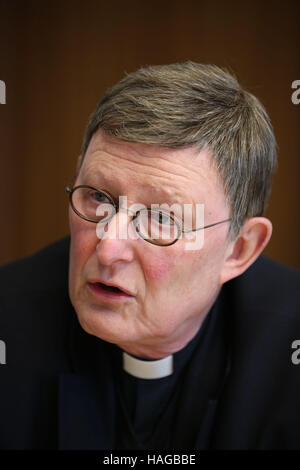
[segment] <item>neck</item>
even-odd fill
[[[204,318],[199,319],[194,325],[193,323],[193,328],[189,328],[183,337],[181,332],[179,332],[178,337],[170,343],[169,339],[163,343],[160,337],[157,343],[151,344],[132,344],[128,343],[122,344],[118,344],[119,348],[131,355],[141,359],[152,360],[157,360],[165,358],[179,351],[185,347],[194,337],[198,332],[206,316],[205,314]]]

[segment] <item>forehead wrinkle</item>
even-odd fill
[[[158,187],[153,180],[142,186],[136,186],[134,189],[142,192],[144,198],[146,193],[150,193],[148,197],[150,200],[152,194],[157,200],[172,204],[183,204],[184,198],[182,194],[178,190],[174,184],[173,189],[170,185],[170,181],[166,182]],[[100,189],[105,189],[110,192],[109,190],[117,188],[119,195],[125,195],[122,187],[125,189],[127,183],[128,175],[125,180],[119,180],[117,173],[107,175],[100,170],[92,171],[88,168],[84,176],[84,179],[93,186]],[[136,171],[133,176],[137,176]],[[159,179],[164,179],[164,177],[159,177]]]
[[[128,187],[132,188],[137,194],[141,194],[142,198],[150,201],[150,203],[166,203],[170,205],[174,204],[178,204],[182,205],[189,202],[192,203],[192,201],[189,194],[183,194],[182,190],[174,183],[172,187],[172,182],[164,176],[156,176],[154,181],[148,181],[143,184],[139,184],[139,175],[135,172],[130,178],[131,171],[121,183],[118,183],[119,179],[116,173],[105,179],[111,186],[119,188],[124,187],[129,194]],[[130,187],[128,184],[128,179],[130,182]],[[158,184],[161,180],[163,184]]]
[[[170,163],[181,168],[179,173],[165,169],[165,171],[181,178],[186,177],[190,181],[191,175],[183,175],[183,172],[186,168],[194,174],[196,173],[196,177],[207,181],[210,186],[213,185],[211,170],[215,170],[211,158],[211,149],[207,146],[200,148],[193,146],[177,149],[163,147],[156,145],[128,142],[109,136],[99,129],[91,139],[90,148],[91,154],[101,152],[105,153],[114,158],[120,158],[129,162],[133,161],[127,154],[134,156],[134,163],[144,166],[152,167],[157,171],[157,166],[148,162],[149,159],[161,160],[163,164]],[[184,162],[177,162],[175,161],[182,158]],[[200,172],[195,172],[195,165]],[[140,162],[141,157],[147,161]],[[219,181],[219,176],[217,173],[216,177]],[[201,166],[197,165],[201,162]]]
[[[157,165],[137,161],[126,158],[122,158],[122,160],[125,160],[127,164],[125,164],[124,170],[131,172],[133,175],[134,179],[140,179],[141,173],[137,172],[135,165],[138,165],[143,168],[143,176],[148,177],[152,177],[158,182],[162,181],[163,184],[162,189],[166,184],[170,185],[170,175],[179,179],[174,185],[174,189],[171,190],[176,192],[176,194],[180,194],[178,191],[178,185],[183,182],[185,185],[186,183],[190,186],[192,182],[196,183],[199,187],[199,182],[195,180],[200,177],[195,172],[193,175],[174,172],[169,169],[165,169],[157,168]],[[115,168],[113,163],[106,159],[102,161],[102,165],[113,172],[113,177],[115,178],[117,170],[123,171],[118,164]],[[113,180],[109,175],[108,179],[104,173],[96,169],[95,174],[99,173],[102,177],[104,179],[110,182],[114,183],[114,179]],[[99,162],[98,163],[94,160],[90,165],[91,167],[96,166]],[[172,162],[175,166],[180,166],[181,170],[185,170],[185,168],[178,164]],[[117,156],[111,156],[111,154],[108,154],[110,158],[120,158]],[[170,163],[162,157],[159,159],[164,161],[162,162]],[[155,182],[151,182],[152,187],[156,189]],[[196,179],[190,177],[192,176],[196,177]],[[99,157],[96,157],[97,161]],[[200,176],[203,178],[203,175]],[[111,169],[109,168],[111,165]]]
[[[224,195],[222,182],[217,170],[212,164],[210,152],[203,149],[168,149],[133,143],[132,145],[122,141],[113,139],[113,146],[106,139],[93,142],[87,154],[84,163],[89,163],[88,167],[95,168],[95,174],[101,173],[101,163],[105,170],[102,177],[106,177],[107,183],[115,190],[106,189],[113,195],[127,195],[128,199],[134,198],[135,202],[144,202],[149,206],[148,202],[157,198],[157,202],[163,202],[171,204],[193,203],[194,204],[200,203],[205,205],[205,213],[218,216],[220,207],[227,209],[227,201],[223,202]],[[166,202],[163,195],[169,192],[174,193],[175,198]],[[118,174],[123,171],[126,176],[117,181]],[[177,167],[181,168],[178,174]],[[137,171],[138,167],[143,171]]]
[[[161,198],[161,191],[167,192],[164,187],[172,185],[172,177],[177,179],[170,191],[174,194],[175,198],[170,199],[170,204],[179,203],[179,204],[192,202],[193,204],[197,202],[206,203],[207,199],[206,195],[210,192],[215,192],[214,182],[216,178],[212,178],[211,170],[213,171],[211,164],[204,155],[200,153],[184,156],[184,160],[189,163],[195,165],[198,171],[189,167],[187,169],[183,166],[183,162],[171,161],[160,156],[143,156],[143,162],[122,155],[118,151],[116,155],[102,149],[96,149],[89,154],[87,160],[93,160],[86,166],[95,168],[95,173],[98,174],[116,189],[116,193],[125,194],[122,190],[126,188],[126,180],[130,178],[131,184],[136,181],[137,187],[141,189],[144,198],[146,186],[151,190],[157,192],[157,197]],[[164,166],[172,164],[172,172],[170,169],[160,168],[148,161],[148,158],[161,162]],[[125,177],[116,183],[116,178],[118,171],[124,171]],[[147,185],[142,186],[138,183],[141,177],[147,178]],[[139,157],[141,153],[131,148],[130,150]],[[105,169],[105,173],[97,169],[101,164]],[[174,172],[174,167],[180,167],[181,172]],[[120,159],[123,161],[124,167],[120,170]],[[182,195],[182,183],[183,189],[188,188],[188,190]],[[137,172],[136,165],[144,171]],[[204,185],[205,193],[200,187]],[[107,170],[112,174],[106,175]]]
[[[183,163],[176,161],[176,155],[174,156],[174,160],[170,159],[166,159],[165,157],[158,155],[159,156],[149,155],[142,155],[143,161],[140,161],[142,152],[139,152],[134,149],[131,149],[132,152],[138,156],[134,158],[131,158],[116,152],[115,153],[111,153],[103,149],[93,151],[94,158],[99,158],[99,153],[107,154],[109,158],[116,159],[121,159],[127,162],[127,168],[133,165],[138,165],[144,168],[148,168],[153,169],[156,171],[166,172],[168,175],[172,174],[172,176],[177,177],[182,179],[186,179],[190,180],[190,176],[187,172],[193,170],[190,168],[186,168]],[[178,172],[173,169],[167,167],[171,165],[176,168],[179,167],[179,171]],[[164,168],[158,168],[159,162],[162,162]],[[160,176],[155,173],[154,175],[150,172],[145,174],[149,175],[154,176]],[[187,157],[185,163],[189,163],[192,159]],[[201,172],[200,176],[203,178],[206,176]],[[154,158],[154,163],[148,160],[153,160]],[[197,173],[193,172],[195,175]]]

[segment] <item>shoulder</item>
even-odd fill
[[[232,340],[236,369],[250,375],[252,370],[253,380],[259,382],[257,374],[258,367],[265,372],[260,375],[265,378],[269,374],[277,377],[280,370],[290,374],[292,346],[294,340],[300,338],[300,296],[299,292],[300,280],[299,271],[288,267],[264,257],[260,257],[244,274],[224,285],[225,311],[232,327]]]
[[[30,256],[15,261],[0,267],[0,283],[1,281],[0,296],[9,294],[50,289],[54,289],[64,287],[68,274],[69,247],[70,241],[70,237],[66,237],[52,244],[47,246]]]
[[[299,415],[300,411],[299,402],[300,378],[299,370],[292,361],[293,343],[300,338],[300,278],[299,271],[288,267],[264,257],[260,257],[244,274],[224,284],[224,307],[222,311],[230,328],[229,342],[231,353],[231,369],[226,388],[223,395],[223,405],[220,431],[222,448],[260,448],[264,449],[291,448],[298,446]]]
[[[241,303],[244,309],[249,310],[257,309],[261,311],[275,311],[283,313],[294,312],[299,312],[300,304],[300,270],[295,269],[265,257],[260,256],[248,269],[245,273],[232,281],[230,287],[233,291],[237,301]]]
[[[7,367],[28,368],[33,369],[47,366],[51,369],[56,363],[60,363],[65,356],[66,346],[66,338],[69,333],[71,317],[75,314],[68,295],[68,276],[69,238],[65,238],[48,246],[28,257],[8,264],[0,268],[0,330],[1,340],[5,341],[7,352]]]
[[[300,375],[291,362],[292,346],[294,341],[300,338],[300,296],[299,292],[300,280],[299,271],[266,258],[261,257],[241,276],[228,282],[228,289],[223,289],[226,294],[226,307],[227,319],[231,318],[231,326],[234,361],[234,370],[245,383],[253,382],[259,391],[270,389],[265,382],[273,383],[274,389],[281,386],[280,373],[285,374],[287,379],[297,384],[298,390]]]
[[[281,282],[283,281],[285,285],[290,282],[299,282],[300,274],[300,270],[293,268],[276,261],[264,256],[260,256],[249,268],[241,277],[257,279],[257,277],[265,279],[268,283],[273,282]]]

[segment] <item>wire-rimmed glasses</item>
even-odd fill
[[[173,214],[161,208],[156,209],[143,207],[130,214],[133,224],[138,235],[146,241],[155,245],[162,246],[169,246],[175,243],[181,237],[182,233],[189,233],[215,226],[231,220],[230,218],[197,228],[186,230]],[[109,193],[103,190],[98,189],[88,185],[79,185],[72,188],[67,185],[66,190],[69,196],[70,205],[75,213],[84,220],[94,223],[106,225],[120,209],[118,205]]]

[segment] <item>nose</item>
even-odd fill
[[[96,248],[98,259],[101,264],[108,266],[118,262],[131,262],[134,258],[134,250],[132,238],[136,239],[136,236],[132,233],[133,227],[129,226],[131,218],[123,211],[119,211],[106,225],[101,223],[97,224],[97,236],[100,240]]]

